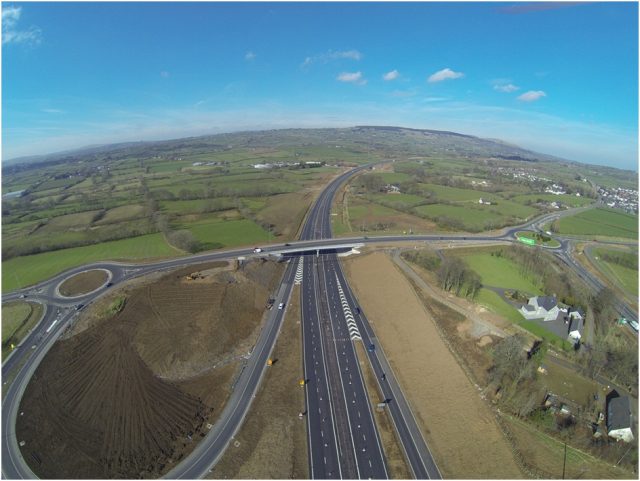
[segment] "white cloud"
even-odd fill
[[[164,78],[168,78],[170,75],[171,74],[167,71],[164,71],[164,70],[160,72],[160,77]]]
[[[67,113],[64,110],[51,108],[44,108],[40,110],[44,113],[57,114]]]
[[[391,81],[396,79],[399,77],[399,73],[397,70],[393,70],[388,72],[383,75],[383,79],[386,81]]]
[[[367,79],[363,79],[362,73],[359,71],[351,73],[349,72],[344,72],[338,75],[337,80],[342,82],[353,83],[359,85],[363,85],[367,83]]]
[[[432,74],[428,79],[428,82],[431,83],[440,82],[449,79],[455,79],[463,77],[465,75],[461,72],[456,72],[448,68],[446,68]]]
[[[520,89],[520,87],[510,83],[506,84],[499,85],[501,84],[494,85],[494,90],[507,93],[511,93]]]
[[[22,11],[22,7],[15,7],[11,6],[9,7],[2,8],[2,44],[19,43],[35,45],[39,44],[41,42],[42,34],[40,28],[36,26],[30,26],[29,28],[22,30],[18,29],[18,23],[20,19]]]
[[[519,100],[527,102],[532,102],[537,100],[543,97],[547,97],[545,92],[540,90],[541,91],[528,91],[517,97],[518,99]]]
[[[257,56],[254,52],[250,51],[249,51],[244,55],[245,60],[249,61],[253,61],[256,57]]]
[[[352,50],[338,51],[334,51],[330,50],[324,53],[313,56],[307,56],[301,66],[304,68],[310,66],[314,63],[327,63],[333,60],[346,59],[359,61],[362,57],[362,54],[357,50],[353,49]]]

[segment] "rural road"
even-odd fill
[[[332,384],[325,379],[324,396],[316,392],[318,408],[321,401],[326,413],[332,412],[335,424],[336,406],[327,400],[337,400],[341,391],[344,405],[350,396],[362,416],[371,410],[357,383],[362,381],[359,372],[355,387],[346,391],[344,375],[349,363],[357,363],[352,341],[336,341],[350,337],[352,318],[366,347],[373,343],[377,348],[366,353],[379,381],[381,390],[392,402],[388,404],[393,422],[414,475],[419,479],[440,477],[408,404],[379,345],[364,315],[356,310],[358,304],[349,287],[335,254],[335,246],[376,243],[450,241],[459,243],[502,240],[513,241],[515,231],[541,226],[559,213],[545,215],[526,224],[505,231],[500,235],[408,235],[330,239],[330,205],[334,194],[346,179],[367,167],[360,167],[338,177],[323,191],[309,213],[300,241],[263,247],[262,255],[283,255],[295,259],[309,252],[319,257],[305,255],[304,270],[311,272],[311,276],[300,293],[304,302],[305,291],[310,302],[315,302],[316,309],[315,320],[312,306],[306,312],[317,328],[305,331],[305,370],[312,360],[307,359],[307,351],[319,346],[323,351],[323,368],[339,377],[342,390],[330,392]],[[3,302],[24,297],[45,305],[44,317],[2,366],[3,379],[13,379],[7,390],[2,406],[2,476],[9,479],[36,478],[22,457],[15,432],[15,422],[19,413],[20,400],[32,375],[52,345],[78,313],[74,306],[81,304],[87,305],[110,290],[106,284],[91,293],[71,299],[59,296],[55,289],[63,280],[77,273],[96,268],[110,271],[113,286],[136,277],[208,261],[257,256],[251,248],[241,248],[196,255],[146,264],[128,264],[113,262],[99,262],[70,269],[44,282],[3,295]],[[204,476],[215,463],[241,425],[262,377],[267,359],[277,337],[284,312],[274,312],[267,321],[254,350],[219,421],[191,455],[166,476],[172,478],[198,478]],[[379,446],[375,424],[360,424],[362,433],[351,429],[348,436],[332,423],[329,434],[333,447],[326,441],[329,457],[335,466],[342,470],[339,440],[344,444],[352,441],[353,461],[345,461],[345,471],[359,473],[362,466],[362,477],[387,477],[385,460]],[[570,240],[561,239],[561,247],[552,251],[591,288],[597,291],[604,286],[571,257]],[[324,459],[320,460],[317,439],[324,437],[325,431],[318,433],[318,425],[311,426],[311,412],[308,408],[310,451],[317,454],[314,460],[310,459],[311,473],[317,472],[319,477],[340,477],[331,468],[324,469]],[[298,262],[289,262],[278,291],[278,302],[288,302]],[[333,362],[328,363],[330,351],[324,344],[307,344],[307,336],[315,336],[334,342]],[[629,319],[637,320],[637,313],[624,303],[618,303],[620,313]],[[346,407],[337,414],[349,420],[348,426],[352,428],[351,416],[358,417],[358,412]],[[366,455],[357,454],[356,441],[362,440]],[[307,386],[307,404],[312,394],[310,382]],[[340,330],[329,334],[327,327]],[[324,314],[318,313],[324,305]]]

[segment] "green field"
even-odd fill
[[[2,292],[7,292],[45,280],[66,269],[87,263],[103,260],[131,260],[154,259],[180,255],[182,253],[166,243],[162,234],[151,234],[93,245],[61,250],[26,256],[17,257],[2,262]]]
[[[487,222],[496,220],[495,212],[491,212],[487,209],[481,209],[465,207],[458,205],[433,204],[420,206],[415,208],[415,212],[422,216],[432,219],[436,219],[441,216],[447,217],[461,222],[466,226],[475,230],[483,230]]]
[[[384,172],[375,174],[379,176],[384,179],[384,181],[390,184],[394,184],[408,180],[411,178],[408,174],[397,172]]]
[[[559,202],[562,204],[572,207],[580,207],[594,203],[593,199],[586,197],[578,197],[574,195],[564,194],[558,195],[546,193],[540,193],[538,194],[530,194],[518,195],[511,198],[511,200],[521,203],[531,202],[535,203],[541,200],[548,203],[555,202]]]
[[[271,238],[269,233],[252,221],[247,219],[237,220],[225,220],[215,217],[210,217],[203,220],[180,226],[180,228],[189,230],[202,245],[206,249],[235,246],[250,245],[263,242],[268,242]]]
[[[419,196],[410,194],[371,194],[367,196],[367,199],[377,203],[394,206],[397,205],[402,208],[410,208],[425,202],[425,199]]]
[[[480,198],[491,201],[498,201],[499,199],[495,194],[469,189],[464,189],[445,186],[432,184],[421,184],[429,191],[433,192],[439,200],[443,200],[457,202],[467,201],[470,202],[478,202]]]
[[[562,234],[619,237],[625,238],[638,239],[638,216],[624,213],[616,210],[600,208],[596,208],[582,212],[573,216],[563,217],[553,224],[557,228],[557,232]]]
[[[543,294],[538,287],[520,274],[517,264],[505,257],[492,256],[490,253],[466,254],[462,258],[469,266],[481,276],[483,284],[494,287],[517,290],[534,295]]]

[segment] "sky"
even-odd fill
[[[2,2],[2,159],[122,141],[155,140],[242,130],[300,127],[337,127],[359,125],[387,125],[446,130],[508,141],[529,149],[578,161],[638,170],[638,3],[410,3],[110,3]]]

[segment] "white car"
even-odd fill
[[[286,303],[281,302],[278,307],[279,310],[282,310],[284,308],[285,304]]]
[[[254,253],[258,253],[262,252],[262,249],[258,247],[254,248],[253,251]]]

